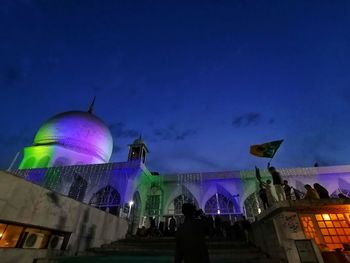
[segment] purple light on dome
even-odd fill
[[[59,114],[46,121],[40,128],[35,137],[33,145],[57,145],[95,157],[101,160],[101,162],[108,162],[112,153],[113,143],[113,139],[109,129],[100,119],[91,113],[80,111],[71,111]]]

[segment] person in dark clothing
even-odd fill
[[[293,187],[292,187],[294,194],[296,200],[300,200],[301,199],[301,195],[304,194],[302,192]]]
[[[244,233],[245,242],[248,244],[250,243],[249,233],[251,230],[251,225],[249,221],[244,217],[243,216],[243,220],[241,222],[241,226]]]
[[[269,206],[266,190],[263,186],[264,185],[260,184],[259,196],[263,204],[264,210],[266,210]]]
[[[185,203],[182,207],[182,212],[185,217],[185,221],[179,228],[176,235],[176,244],[175,263],[208,263],[210,262],[209,258],[208,251],[205,241],[205,227],[201,221],[195,218],[195,206],[189,203]]]
[[[292,187],[290,186],[289,185],[287,180],[284,180],[283,182],[283,186],[285,194],[287,200],[291,200],[291,193]]]
[[[172,216],[169,223],[169,233],[172,237],[175,233],[176,227],[176,221],[174,217]]]
[[[215,233],[214,226],[214,221],[212,216],[210,214],[208,217],[207,215],[207,219],[206,222],[207,220],[208,232],[210,238],[212,238],[213,237]]]
[[[322,199],[328,199],[330,198],[329,195],[328,191],[324,187],[317,183],[315,183],[314,186],[314,188],[317,192],[321,200]]]
[[[215,216],[214,222],[215,228],[216,237],[222,237],[222,222],[220,217],[219,216]]]
[[[274,185],[278,200],[278,201],[282,201],[286,200],[286,199],[282,185],[282,179],[279,172],[277,171],[275,167],[271,166],[267,168],[272,177],[273,185]]]

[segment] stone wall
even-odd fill
[[[48,190],[25,180],[5,172],[0,172],[0,221],[8,223],[20,224],[67,232],[71,233],[65,254],[73,255],[90,247],[96,247],[125,237],[127,230],[127,221],[72,199]],[[45,249],[36,249],[4,248],[0,250],[0,262],[4,263],[8,262],[27,263],[36,257],[42,257],[46,255],[51,255],[52,252]]]

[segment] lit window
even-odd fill
[[[4,230],[6,229],[6,224],[0,224],[0,240],[2,238]]]
[[[323,219],[329,221],[327,220],[331,220],[330,216],[328,215],[330,214],[324,214],[322,215]]]
[[[338,248],[343,248],[342,244],[350,241],[350,229],[348,224],[343,214],[321,214],[323,215],[317,214],[319,215],[315,215],[320,231],[327,246],[331,250]],[[306,236],[308,236],[308,232],[304,226],[304,231]]]
[[[0,242],[0,247],[15,247],[19,238],[20,235],[23,229],[23,227],[18,226],[8,225],[3,234],[2,235]]]

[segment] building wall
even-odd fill
[[[117,217],[82,203],[56,193],[34,184],[23,179],[4,172],[0,172],[0,221],[10,223],[27,225],[71,233],[67,247],[67,254],[73,255],[90,247],[96,247],[123,238],[126,234],[128,225],[126,220]],[[27,262],[24,257],[18,258],[19,254],[25,254],[27,250],[33,257],[45,254],[44,250],[34,249],[23,249],[18,253],[18,249],[4,248],[0,250],[0,262],[16,262],[21,263]],[[52,252],[47,250],[48,254]]]

